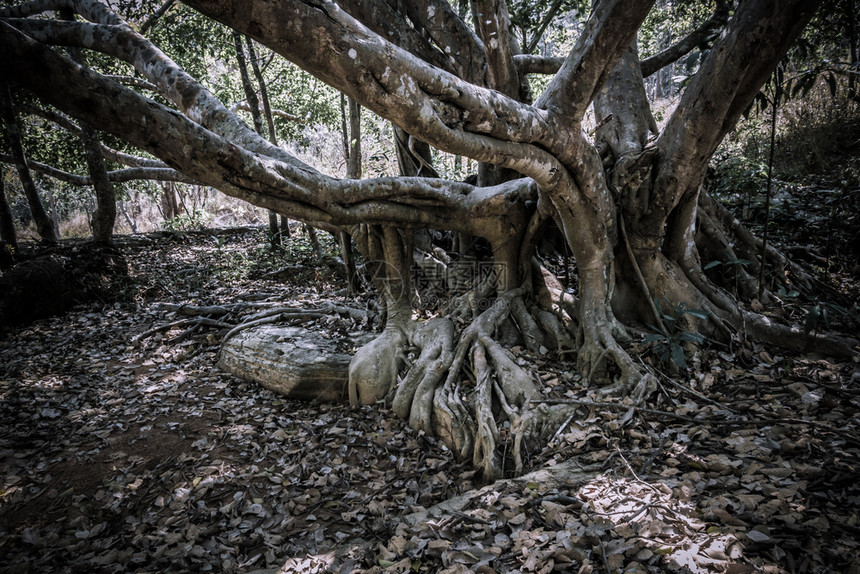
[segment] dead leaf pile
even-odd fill
[[[573,374],[572,365],[547,356],[517,355],[542,375],[544,408],[561,401],[578,405],[577,416],[544,429],[547,447],[531,446],[527,463],[533,474],[484,486],[436,440],[415,432],[381,408],[292,402],[214,368],[219,341],[217,328],[205,327],[177,341],[184,328],[155,329],[174,319],[155,304],[228,305],[238,301],[299,302],[342,300],[335,268],[324,265],[286,281],[272,270],[293,269],[295,259],[262,251],[263,235],[249,232],[221,238],[165,239],[125,250],[140,291],[135,299],[107,306],[92,305],[6,333],[0,341],[0,567],[1,572],[552,572],[860,572],[860,485],[860,392],[857,362],[836,363],[817,357],[769,355],[764,349],[749,349],[737,355],[702,350],[686,379],[664,378],[644,405],[609,400]],[[310,322],[334,336],[355,326],[347,323]]]

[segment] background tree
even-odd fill
[[[254,39],[397,126],[409,151],[426,146],[481,163],[476,185],[432,177],[337,179],[314,170],[243,123],[208,89],[102,4],[89,0],[72,3],[87,23],[33,18],[54,6],[50,1],[5,8],[0,41],[10,57],[0,64],[3,75],[57,108],[123,138],[191,178],[239,198],[333,232],[360,226],[355,240],[371,267],[387,316],[384,332],[356,353],[350,368],[350,399],[364,405],[385,398],[415,428],[438,434],[462,457],[471,457],[488,478],[499,476],[506,466],[522,469],[522,441],[558,424],[570,409],[538,406],[539,384],[504,348],[518,344],[533,352],[575,350],[580,376],[638,400],[653,391],[654,375],[633,359],[625,347],[632,327],[661,320],[663,300],[679,310],[677,318],[698,318],[698,334],[725,340],[749,337],[791,347],[849,354],[854,341],[809,334],[756,313],[705,273],[702,254],[722,242],[755,248],[761,245],[702,190],[710,159],[814,13],[814,2],[741,1],[701,56],[677,104],[661,129],[652,117],[635,40],[654,2],[627,0],[597,2],[566,57],[545,61],[523,53],[504,0],[480,0],[470,3],[471,20],[442,0],[409,3],[287,0],[281,2],[188,0],[185,4]],[[413,320],[415,229],[441,230],[472,238],[488,273],[474,273],[472,288],[429,321]],[[127,63],[161,94],[158,103],[66,59],[53,46],[82,46]],[[567,293],[535,256],[537,245],[554,228],[574,256],[577,272],[577,294]],[[820,288],[813,277],[770,247],[763,260],[754,261],[744,293],[756,291],[753,278],[761,265],[773,268],[772,277],[809,289]],[[531,94],[526,70],[555,71],[541,93]],[[510,462],[496,448],[502,422],[509,424],[514,438]],[[403,351],[412,345],[421,354],[401,377]],[[19,73],[13,61],[39,73]],[[596,127],[587,124],[593,108]]]
[[[7,252],[3,254],[5,261],[11,262],[18,245],[17,240],[17,235],[14,226],[13,218],[5,189],[5,181],[0,170],[0,240],[3,244],[2,249]]]
[[[32,176],[22,144],[18,122],[13,106],[12,97],[9,86],[6,82],[0,82],[0,105],[2,109],[6,139],[13,156],[19,178],[29,205],[31,214],[36,224],[39,235],[45,243],[56,243],[57,238],[53,222],[45,210]]]
[[[254,128],[259,134],[264,135],[263,118],[264,110],[260,103],[260,99],[249,75],[242,35],[234,30],[233,37],[237,61],[243,88],[251,115],[252,115]],[[270,245],[274,250],[280,246],[280,233],[277,213],[271,208],[268,212]],[[267,102],[266,107],[267,118],[270,128],[270,141],[277,146],[277,140],[271,140],[274,135],[270,109]],[[260,74],[256,74],[259,81]],[[248,43],[250,48],[250,39]]]

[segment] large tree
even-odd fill
[[[517,341],[533,350],[573,347],[581,377],[640,398],[651,389],[652,375],[624,349],[632,325],[661,321],[654,300],[701,310],[708,315],[695,329],[716,338],[749,337],[794,347],[850,353],[852,342],[807,334],[754,313],[705,274],[702,264],[725,252],[754,259],[760,243],[702,190],[708,161],[816,10],[816,2],[801,0],[742,0],[730,12],[722,1],[699,42],[723,26],[661,131],[656,128],[646,96],[636,44],[637,33],[654,0],[597,0],[570,53],[556,60],[521,53],[505,0],[473,0],[471,24],[445,0],[402,2],[395,0],[188,0],[184,3],[261,43],[397,126],[400,144],[419,169],[401,177],[339,180],[322,174],[260,136],[147,39],[96,0],[37,0],[1,11],[2,75],[60,110],[150,152],[186,176],[257,205],[334,232],[350,231],[374,271],[387,318],[379,338],[358,351],[350,367],[350,400],[364,405],[385,398],[415,428],[438,434],[462,456],[472,456],[488,477],[498,476],[505,466],[496,449],[500,420],[509,420],[514,438],[513,467],[521,468],[521,441],[564,410],[537,408],[538,382],[515,361],[500,341]],[[471,290],[451,303],[448,313],[423,322],[414,321],[412,272],[420,229],[452,231],[462,241],[482,237],[494,271],[477,277]],[[67,58],[60,46],[87,48],[126,62],[171,104],[155,101]],[[578,295],[569,295],[535,257],[536,246],[553,226],[576,259]],[[478,186],[434,177],[426,146],[481,162]],[[779,276],[810,287],[812,280],[770,247],[760,264],[780,267]],[[542,94],[530,94],[525,75],[532,71],[554,74]],[[73,22],[41,17],[60,7],[69,7],[83,19]],[[741,297],[755,293],[754,270],[742,278]],[[421,352],[403,375],[405,348],[417,347]],[[583,126],[590,108],[599,126],[590,133]],[[475,383],[463,383],[465,365],[470,363]]]

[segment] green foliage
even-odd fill
[[[823,328],[829,329],[838,321],[844,324],[852,323],[856,323],[857,318],[851,311],[840,305],[829,302],[817,302],[807,309],[803,327],[804,332],[808,334],[813,331]]]
[[[729,250],[724,255],[724,259],[711,261],[704,265],[703,270],[707,271],[711,269],[719,268],[721,272],[721,284],[725,286],[734,283],[734,291],[737,296],[738,292],[740,279],[739,268],[754,264],[753,261],[747,259],[734,257]]]
[[[760,162],[742,155],[718,154],[713,160],[712,169],[709,175],[709,191],[724,198],[750,198],[757,195],[766,181],[767,175],[767,166]]]
[[[656,326],[648,324],[653,333],[646,334],[645,341],[650,344],[653,355],[663,364],[672,364],[677,368],[687,370],[687,365],[684,344],[701,344],[705,339],[704,335],[683,329],[681,324],[685,316],[707,319],[708,315],[706,311],[688,308],[684,302],[673,305],[665,298],[662,303],[659,299],[655,299],[654,303],[665,327],[665,332]]]
[[[659,0],[649,13],[638,33],[638,45],[641,59],[655,54],[676,42],[688,34],[713,14],[716,4],[714,0],[699,1],[677,2],[669,0]],[[699,52],[695,51],[688,57],[695,57]]]
[[[537,47],[541,39],[546,40],[546,20],[548,16],[552,16],[550,23],[557,20],[559,15],[570,13],[575,14],[582,18],[588,15],[590,7],[590,2],[583,0],[561,0],[556,7],[556,2],[535,2],[531,0],[514,0],[508,4],[509,12],[514,31],[521,40],[522,48],[527,48],[533,45]],[[535,36],[540,33],[544,38],[536,39]],[[555,12],[549,13],[551,8],[555,8]]]
[[[218,80],[223,69],[217,63],[232,63],[235,59],[232,41],[228,30],[224,26],[180,3],[177,4],[165,13],[148,34],[153,43],[160,47],[174,61],[193,77],[203,82],[210,79],[209,87],[217,97],[227,96]],[[224,101],[235,101],[235,98],[227,97]]]
[[[284,246],[287,258],[299,265],[319,265],[319,262],[314,251],[308,235],[303,232],[298,233],[294,233],[290,238],[285,240],[288,243]],[[330,233],[324,232],[318,230],[317,234],[324,257],[330,257],[337,256],[340,250],[336,240]]]
[[[162,223],[162,227],[166,230],[171,231],[187,231],[204,229],[206,225],[211,218],[211,215],[202,209],[195,209],[190,213],[186,213],[167,220]]]

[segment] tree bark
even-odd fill
[[[696,48],[703,45],[710,37],[714,36],[716,31],[725,24],[728,19],[731,6],[731,2],[724,0],[718,0],[714,14],[692,32],[673,45],[646,59],[641,62],[642,77],[648,77],[667,66],[675,62]]]
[[[96,196],[96,208],[93,214],[92,223],[93,238],[96,242],[108,245],[112,244],[113,238],[113,231],[117,214],[117,204],[114,189],[109,177],[100,149],[100,144],[97,132],[86,124],[82,122],[81,126],[83,133],[82,141],[84,145],[85,155]]]
[[[347,165],[346,177],[352,179],[360,179],[362,175],[361,130],[361,108],[353,99],[341,94],[342,129],[344,141],[344,151]],[[357,294],[359,286],[352,246],[352,237],[347,231],[341,231],[337,234],[347,280],[347,289],[350,296]],[[348,122],[345,107],[348,107]]]
[[[176,196],[175,183],[169,181],[159,182],[162,189],[161,204],[162,215],[165,221],[171,220],[180,215],[180,210]]]
[[[252,40],[246,36],[245,38],[247,45],[253,72],[260,88],[260,97],[263,107],[263,113],[268,129],[269,140],[273,145],[278,146],[278,138],[274,123],[274,112],[271,107],[267,86],[259,65],[259,60]],[[274,233],[273,229],[278,229],[277,234],[277,242],[279,246],[283,237],[287,238],[291,237],[288,218],[280,213],[280,224],[278,225],[276,210],[269,210],[270,228],[270,233]],[[280,112],[279,115],[286,117],[294,121],[303,121],[293,115]]]

